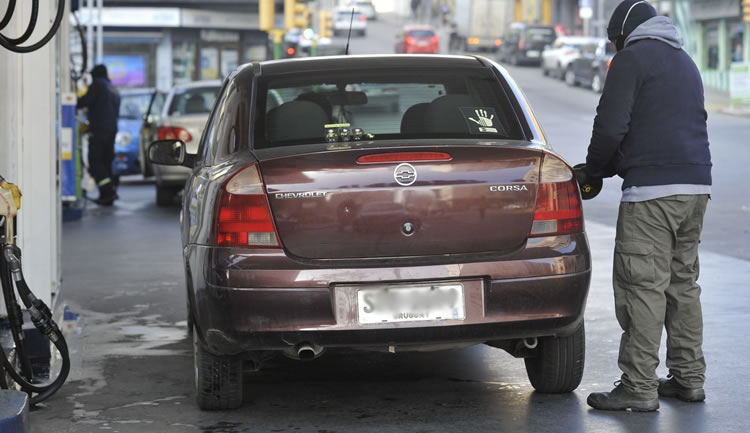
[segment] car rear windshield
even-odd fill
[[[219,86],[201,87],[181,89],[176,90],[171,102],[168,113],[170,115],[208,114],[212,108],[220,90]]]
[[[141,119],[148,108],[152,95],[151,93],[144,93],[142,94],[125,94],[121,95],[121,101],[119,113],[119,118],[128,119]]]
[[[553,28],[541,27],[532,27],[528,28],[527,27],[526,36],[530,41],[549,41],[554,40],[556,36],[555,32]]]
[[[359,140],[379,140],[435,138],[522,139],[523,134],[514,109],[498,79],[488,69],[449,70],[389,70],[361,72],[320,73],[273,78],[264,76],[259,79],[259,96],[257,100],[254,145],[258,149],[292,145]]]
[[[430,38],[434,36],[436,36],[435,35],[434,31],[430,30],[411,30],[407,32],[409,36],[417,38]]]

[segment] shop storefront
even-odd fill
[[[733,64],[742,64],[750,61],[750,24],[744,23],[741,18],[741,9],[740,2],[736,0],[680,0],[676,2],[675,21],[682,34],[686,35],[686,49],[694,59],[702,74],[704,85],[724,91],[729,91],[729,72]]]
[[[223,79],[242,63],[266,59],[268,55],[268,38],[266,33],[258,30],[258,18],[256,14],[173,8],[104,8],[102,13],[103,31],[103,62],[108,65],[114,84],[123,87],[156,87],[165,90],[176,84],[199,80]],[[81,21],[85,27],[88,18],[83,10]]]

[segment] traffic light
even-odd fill
[[[274,28],[275,20],[275,0],[259,0],[259,29],[263,31],[268,32]]]
[[[742,0],[744,22],[749,23],[750,23],[750,0]]]
[[[321,10],[319,13],[319,36],[329,38],[333,36],[333,24],[332,15],[329,11]]]
[[[309,13],[304,1],[305,0],[284,0],[284,9],[285,27],[287,30],[293,28],[299,28],[303,29],[308,27]]]

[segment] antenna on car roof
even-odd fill
[[[353,22],[353,18],[355,13],[355,9],[353,7],[352,9],[350,21],[350,25],[348,33],[347,42],[345,50],[345,55],[349,55],[349,47]]]

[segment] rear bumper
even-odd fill
[[[200,337],[211,351],[222,354],[234,354],[257,350],[282,350],[301,343],[308,343],[326,347],[348,347],[438,344],[491,341],[567,334],[575,330],[582,319],[590,281],[590,260],[585,234],[534,239],[521,251],[504,260],[457,264],[425,265],[394,268],[322,268],[304,265],[269,254],[239,254],[233,249],[192,246],[188,248],[188,277],[191,281],[191,310]],[[393,323],[361,326],[357,320],[356,291],[361,283],[404,283],[421,281],[440,282],[461,281],[464,286],[466,318],[460,321]]]
[[[172,185],[177,186],[184,185],[192,171],[188,168],[180,166],[173,166],[153,165],[153,169],[157,185],[164,186]]]

